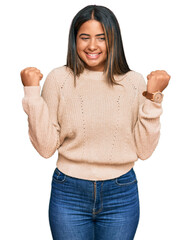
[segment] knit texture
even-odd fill
[[[134,165],[138,158],[144,160],[150,157],[155,149],[158,143],[160,135],[160,116],[162,113],[162,104],[153,102],[142,96],[142,92],[146,90],[146,83],[142,74],[135,71],[130,71],[124,75],[120,75],[115,76],[116,81],[123,86],[114,85],[114,88],[107,83],[104,73],[85,69],[83,73],[76,79],[77,83],[76,88],[74,86],[74,77],[72,72],[67,66],[62,66],[53,69],[47,76],[41,92],[41,86],[28,86],[24,87],[24,97],[22,100],[22,105],[24,110],[28,116],[29,136],[34,147],[43,158],[49,158],[58,150],[57,166],[64,174],[77,178],[91,180],[104,180],[116,178],[130,170]]]

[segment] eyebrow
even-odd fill
[[[84,35],[86,36],[90,36],[90,34],[82,33],[78,36],[80,37]],[[97,36],[102,36],[106,34],[102,33],[100,34],[95,35]]]

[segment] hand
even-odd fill
[[[24,86],[39,86],[39,81],[42,79],[43,75],[44,74],[41,74],[40,70],[34,67],[28,67],[24,69],[20,72],[21,79]]]
[[[147,85],[147,92],[152,93],[159,91],[162,92],[167,86],[171,77],[166,71],[162,70],[155,70],[157,71],[152,71],[147,77],[148,80]]]

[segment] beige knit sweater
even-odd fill
[[[22,101],[22,105],[24,110],[28,116],[29,130],[29,136],[33,145],[40,155],[46,158],[51,157],[58,148],[57,168],[65,174],[73,177],[90,180],[104,180],[114,178],[126,173],[134,166],[134,162],[139,158],[144,160],[150,157],[157,145],[160,134],[160,116],[162,113],[162,107],[160,103],[156,103],[149,100],[142,96],[142,92],[146,89],[146,83],[141,73],[131,71],[121,76],[115,76],[115,79],[124,86],[109,86],[103,73],[85,69],[77,80],[77,85],[75,89],[72,71],[65,66],[61,66],[52,70],[48,75],[45,81],[41,92],[41,86],[28,86],[24,87],[24,97]]]

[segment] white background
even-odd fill
[[[191,41],[190,30],[191,15],[189,1],[164,0],[156,1],[152,0],[116,1],[105,0],[97,1],[71,1],[58,0],[52,1],[48,0],[44,1],[13,0],[0,3],[1,42],[0,47],[1,72],[0,117],[1,150],[0,185],[1,194],[0,201],[0,239],[41,240],[51,240],[48,218],[48,208],[52,173],[56,165],[57,153],[49,159],[45,159],[38,154],[30,142],[28,135],[28,127],[27,116],[23,111],[21,102],[24,95],[23,88],[20,77],[20,71],[26,67],[33,66],[39,68],[44,76],[41,82],[41,87],[47,74],[54,68],[64,65],[66,60],[69,27],[74,16],[80,9],[90,4],[104,5],[112,10],[116,16],[120,25],[126,57],[130,68],[143,74],[145,78],[153,70],[165,70],[172,76],[168,87],[164,90],[163,113],[161,117],[161,134],[160,141],[153,155],[145,161],[137,161],[134,169],[137,175],[139,187],[141,214],[135,240],[191,240],[190,228],[191,202],[191,176],[190,137],[191,133],[190,94],[191,85],[190,72]]]

